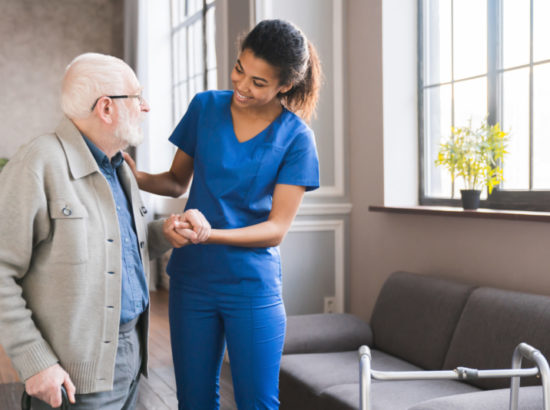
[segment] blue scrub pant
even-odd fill
[[[236,403],[239,410],[266,409],[279,409],[278,390],[279,372],[286,327],[286,315],[281,295],[261,297],[227,295],[189,288],[179,283],[173,276],[170,285],[170,294],[169,307],[172,350],[175,369],[179,409],[194,410],[219,409],[219,377],[226,341],[229,355]]]

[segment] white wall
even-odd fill
[[[348,120],[350,129],[350,169],[351,196],[353,207],[350,220],[351,232],[351,311],[368,320],[382,283],[390,273],[397,270],[407,270],[432,275],[436,274],[473,283],[550,295],[550,223],[473,219],[433,216],[402,215],[368,212],[368,205],[384,205],[384,166],[383,162],[385,141],[384,116],[383,103],[387,102],[383,85],[383,55],[382,46],[392,42],[383,38],[382,0],[349,0],[347,14],[347,71],[349,98]],[[402,12],[398,7],[389,11],[384,3],[384,12]],[[408,15],[413,20],[417,15]]]

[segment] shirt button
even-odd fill
[[[121,209],[120,206],[117,206],[117,210],[120,210]]]
[[[125,242],[128,243],[129,241],[129,239],[127,238],[125,238]]]

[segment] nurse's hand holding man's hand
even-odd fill
[[[201,212],[195,209],[190,209],[181,214],[176,215],[172,214],[164,223],[163,229],[165,235],[172,245],[173,247],[178,248],[187,245],[191,243],[196,244],[204,242],[210,237],[211,228],[209,223]]]

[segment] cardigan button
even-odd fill
[[[62,210],[63,215],[66,216],[70,216],[72,213],[71,209],[70,209],[66,207],[65,206]]]
[[[144,240],[143,242],[142,240],[140,243],[140,248],[142,248],[143,249],[145,244]]]

